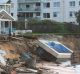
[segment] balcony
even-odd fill
[[[20,8],[19,7],[18,12],[40,12],[41,10],[41,8],[40,7],[37,7],[33,8]]]
[[[26,19],[32,19],[41,20],[41,17],[26,17]],[[18,17],[18,20],[21,21],[25,21],[25,17]]]
[[[34,17],[34,19],[38,20],[42,20],[41,19],[40,15],[39,17],[35,16],[37,17]]]
[[[21,21],[25,21],[25,17],[18,17],[18,20]]]
[[[6,10],[9,14],[10,12],[10,6],[4,6],[0,5],[0,12],[2,9]]]
[[[18,3],[29,3],[27,2],[32,3],[37,2],[41,2],[41,0],[18,0]]]

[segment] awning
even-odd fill
[[[0,20],[3,21],[14,21],[15,20],[8,12],[3,9],[0,11]]]

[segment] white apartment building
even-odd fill
[[[18,3],[17,5],[17,0],[11,0],[11,14],[15,19],[15,20],[19,19],[17,17],[18,12],[17,14],[17,10],[18,8],[17,7]]]
[[[71,22],[76,23],[75,11],[76,12],[80,10],[80,0],[18,0],[17,3],[18,1],[17,5],[18,3],[18,11],[17,9],[18,16],[18,20],[24,20],[30,18],[34,18],[43,20],[46,19],[54,20],[60,22]]]
[[[11,4],[0,4],[0,10],[4,9],[5,10],[9,13],[12,13],[10,12]]]

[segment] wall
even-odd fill
[[[47,19],[54,20],[60,22],[72,22],[76,23],[76,17],[74,16],[75,17],[70,17],[69,14],[70,11],[78,12],[76,11],[80,10],[79,2],[80,0],[74,0],[76,2],[76,6],[74,7],[70,7],[69,2],[73,0],[42,0],[41,1],[41,20]],[[47,2],[50,2],[50,8],[45,8],[44,9],[43,4]],[[43,17],[43,13],[50,13],[50,18],[45,18]],[[60,7],[54,7],[53,2],[60,2]],[[59,13],[58,17],[53,17],[53,12],[59,12]],[[16,3],[15,7],[18,5]],[[16,13],[18,11],[14,12]],[[15,1],[15,4],[16,2],[16,0]],[[16,8],[14,9],[16,10]],[[75,15],[75,14],[74,13],[74,15]],[[14,1],[14,0],[13,0],[13,1]]]
[[[13,13],[13,17],[14,17],[16,21],[17,19],[17,8],[18,10],[17,6],[18,8],[17,4],[17,0],[10,0],[12,1],[11,4],[12,4],[11,9],[11,13]]]

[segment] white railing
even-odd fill
[[[41,2],[41,0],[18,0],[18,3],[22,3],[31,2]]]
[[[18,11],[41,11],[41,7],[34,7],[36,8],[31,9],[33,8],[29,8],[23,9],[24,8],[19,8]]]
[[[17,30],[13,33],[15,33],[15,35],[27,33],[32,33],[32,30]]]

